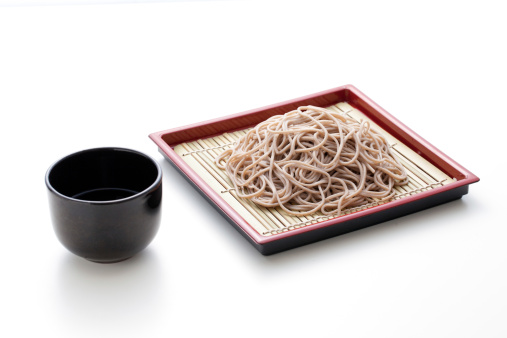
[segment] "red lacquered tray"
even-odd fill
[[[387,112],[352,85],[347,85],[284,102],[188,126],[153,133],[149,136],[158,146],[160,151],[217,210],[222,213],[233,226],[263,254],[271,254],[363,228],[388,220],[460,198],[468,192],[468,186],[472,183],[478,182],[479,178],[441,152]],[[274,225],[266,231],[261,231],[246,220],[245,211],[226,201],[222,191],[210,185],[210,181],[199,171],[187,163],[182,155],[174,150],[178,146],[252,127],[274,115],[280,115],[304,105],[312,105],[322,107],[337,105],[345,106],[362,115],[357,118],[367,118],[394,139],[403,150],[402,157],[407,154],[407,163],[414,167],[414,190],[401,191],[397,199],[358,210],[351,210],[347,213],[330,219],[317,217],[305,222],[298,223],[291,219],[291,224]],[[418,174],[419,167],[433,167],[427,177],[447,177],[442,180],[436,179],[424,186],[426,171]],[[199,150],[189,149],[192,156],[201,152],[211,153],[209,149]],[[286,223],[288,218],[279,215],[275,215]]]

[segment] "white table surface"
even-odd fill
[[[502,2],[427,1],[417,5],[402,1],[296,2],[205,1],[53,6],[31,6],[38,1],[21,1],[13,7],[14,1],[5,1],[0,8],[1,222],[0,336],[7,337],[364,337],[507,337],[507,257],[505,209],[507,53],[505,44],[507,28]],[[268,257],[262,256],[162,158],[148,133],[194,123],[302,96],[351,83],[442,151],[481,178],[463,199],[359,231]],[[140,150],[159,160],[164,172],[163,220],[160,231],[148,249],[126,262],[109,265],[91,263],[69,253],[55,238],[50,220],[44,181],[45,170],[59,158],[74,151],[101,146],[121,146]]]

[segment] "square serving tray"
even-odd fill
[[[468,193],[469,185],[480,179],[434,147],[387,112],[352,85],[347,85],[288,101],[192,125],[153,133],[149,135],[164,156],[240,233],[264,255],[275,253],[360,229],[457,199]],[[348,209],[338,216],[326,216],[318,213],[303,217],[289,216],[279,209],[259,207],[250,201],[238,198],[225,173],[213,164],[214,158],[221,152],[229,147],[252,127],[274,115],[282,115],[305,104],[328,108],[347,115],[356,120],[368,120],[374,128],[385,136],[394,152],[407,169],[410,180],[408,184],[397,188],[395,197],[388,201],[373,201],[364,207]]]

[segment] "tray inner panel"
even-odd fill
[[[239,198],[232,186],[231,182],[225,173],[215,165],[214,160],[222,151],[231,147],[235,141],[244,135],[250,129],[245,129],[187,143],[182,143],[174,147],[174,151],[217,193],[254,229],[263,236],[267,236],[295,229],[326,220],[341,217],[338,215],[334,216],[324,215],[320,213],[298,217],[287,214],[279,208],[267,208],[259,206],[248,200]],[[342,102],[327,108],[349,116],[357,121],[366,120],[370,122],[372,128],[384,135],[394,153],[406,169],[409,177],[408,184],[395,187],[395,196],[389,200],[372,200],[369,204],[359,207],[344,209],[342,215],[356,212],[408,196],[443,186],[450,183],[454,180],[380,127],[368,118],[360,111],[354,108],[346,102]]]

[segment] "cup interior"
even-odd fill
[[[135,195],[147,189],[156,182],[159,175],[158,165],[149,157],[139,152],[121,148],[97,148],[83,151],[67,156],[53,165],[47,173],[47,185],[58,193],[69,198],[86,201],[110,201],[122,199]]]

